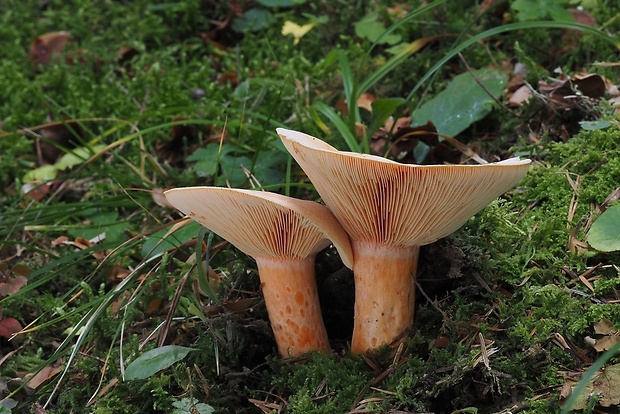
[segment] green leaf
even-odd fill
[[[82,215],[90,221],[90,225],[69,230],[69,233],[74,237],[81,237],[89,240],[99,236],[105,232],[105,240],[109,242],[120,242],[125,239],[124,234],[128,226],[127,220],[119,220],[119,215],[117,211],[107,211],[103,209],[94,208],[83,211]]]
[[[207,404],[199,402],[196,398],[189,398],[185,397],[180,400],[176,401],[172,404],[175,408],[171,414],[210,414],[216,411],[212,406]]]
[[[602,119],[604,120],[590,121],[580,121],[579,123],[582,128],[582,129],[590,131],[605,129],[611,126],[613,124],[608,120],[606,120]]]
[[[52,180],[56,177],[58,172],[57,168],[53,165],[44,165],[34,169],[25,174],[22,180],[27,183],[38,182],[43,182]]]
[[[616,204],[608,209],[598,217],[598,218],[592,225],[588,234],[587,240],[590,245],[597,250],[604,252],[616,251],[620,250],[620,204]]]
[[[262,5],[263,6],[272,8],[285,7],[291,7],[291,6],[304,4],[307,0],[258,0],[258,3]]]
[[[355,23],[354,27],[356,35],[361,38],[366,39],[372,42],[376,42],[379,44],[385,44],[394,45],[400,42],[402,38],[400,35],[394,34],[384,35],[386,29],[383,23],[379,21],[379,15],[376,11],[367,15],[359,21]]]
[[[81,164],[96,153],[103,150],[105,146],[100,144],[90,147],[83,147],[77,148],[68,153],[63,155],[54,165],[45,165],[30,171],[24,176],[23,180],[24,182],[45,181],[55,179],[58,172]]]
[[[157,255],[165,251],[179,246],[195,237],[200,230],[201,225],[194,221],[192,221],[168,236],[164,238],[169,229],[167,228],[163,229],[152,234],[147,238],[141,249],[141,255],[145,260],[149,258]]]
[[[101,145],[96,145],[91,148],[82,147],[74,149],[69,153],[63,155],[54,165],[58,170],[62,170],[76,166],[81,164],[94,154],[104,149],[106,146],[99,144]]]
[[[268,27],[273,23],[275,19],[272,13],[267,10],[259,8],[248,9],[243,15],[233,20],[232,26],[233,30],[242,33],[246,31],[256,32]]]
[[[242,187],[245,182],[249,179],[242,168],[242,166],[249,170],[252,165],[252,160],[245,156],[236,156],[230,155],[221,158],[220,161],[221,171],[215,181],[215,185],[218,186]]]
[[[491,69],[482,69],[474,72],[475,78],[469,72],[458,75],[451,81],[446,89],[424,104],[413,114],[411,126],[425,125],[429,120],[433,122],[439,133],[453,137],[462,132],[475,122],[484,118],[493,108],[494,100],[477,82],[481,82],[495,98],[499,98],[506,83],[506,77],[502,71]]]
[[[368,135],[371,136],[382,126],[384,125],[388,118],[392,116],[396,110],[404,104],[405,100],[401,98],[381,98],[376,100],[371,103],[373,117],[371,127]]]
[[[156,373],[173,365],[173,364],[182,360],[191,352],[196,351],[195,349],[174,345],[167,345],[146,352],[137,358],[126,368],[124,380],[144,379],[148,378]]]
[[[261,151],[257,156],[252,173],[256,179],[261,185],[266,186],[272,184],[277,184],[281,183],[285,175],[284,169],[286,165],[289,156],[288,152],[280,151],[277,149],[272,147],[268,148]]]

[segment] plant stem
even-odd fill
[[[311,351],[329,351],[330,347],[321,312],[314,272],[314,255],[301,259],[292,259],[256,258],[263,293],[272,328],[275,336],[279,351],[282,356],[294,356]]]
[[[405,338],[402,334],[412,326],[414,313],[415,280],[419,251],[419,246],[407,247],[396,247],[353,241],[355,290],[355,317],[351,351],[355,353],[362,353],[391,343],[397,339],[401,341]]]

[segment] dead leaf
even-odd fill
[[[302,25],[296,23],[291,21],[286,21],[283,26],[280,33],[284,36],[292,35],[294,38],[293,44],[296,45],[300,42],[301,38],[307,34],[311,30],[316,26],[317,22],[312,22]]]
[[[78,122],[69,119],[59,122],[53,122],[19,130],[18,132],[35,138],[35,150],[39,165],[55,163],[64,152],[62,147],[70,149],[81,146],[85,135],[84,131]]]
[[[255,306],[258,301],[254,298],[243,298],[241,299],[235,300],[224,303],[223,305],[225,309],[233,313],[241,313],[246,311]]]
[[[532,92],[529,86],[524,84],[512,93],[508,99],[508,105],[513,107],[517,107],[528,102],[532,96]]]
[[[603,335],[612,335],[618,332],[613,323],[609,320],[605,318],[603,318],[598,322],[594,325],[595,333]]]
[[[15,293],[20,290],[23,286],[27,285],[28,281],[26,277],[20,276],[12,278],[7,281],[0,284],[0,296],[8,296]]]
[[[192,147],[197,144],[197,132],[194,126],[187,124],[179,124],[172,127],[170,140],[166,141],[158,141],[156,144],[156,152],[159,158],[165,160],[171,165],[177,167],[183,167],[185,164],[185,160],[187,153],[192,153]],[[172,121],[182,121],[186,119],[185,117],[181,116],[172,117]]]
[[[29,276],[31,271],[29,267],[24,265],[17,265],[10,269],[6,263],[0,263],[0,297],[4,296],[8,296],[15,293],[28,283],[27,277]],[[1,312],[0,317],[1,319]]]
[[[117,61],[118,66],[114,68],[115,73],[119,75],[126,76],[131,79],[134,78],[135,75],[131,65],[135,57],[139,56],[140,52],[136,49],[130,46],[124,46],[116,51],[116,55]]]
[[[620,404],[620,364],[617,364],[605,367],[592,377],[588,384],[571,409],[574,410],[584,410],[588,405],[590,396],[597,395],[598,401],[598,406],[607,407]],[[571,385],[571,393],[577,385],[575,380],[572,378],[566,381]]]
[[[230,84],[233,88],[237,86],[238,82],[238,78],[236,73],[231,71],[227,71],[229,72],[223,72],[218,75],[217,79],[217,83],[221,85],[223,85]]]
[[[599,335],[604,335],[603,337],[597,338],[586,337],[586,342],[598,352],[603,352],[611,348],[620,341],[619,333],[614,324],[609,320],[605,318],[594,324],[595,333]]]
[[[378,99],[377,96],[367,92],[362,94],[361,94],[357,101],[357,103],[358,107],[362,108],[370,112],[372,112],[372,102],[373,102]]]
[[[9,339],[15,334],[21,331],[22,329],[21,325],[17,319],[10,317],[0,320],[0,337]]]
[[[35,389],[62,371],[62,367],[61,363],[57,366],[53,366],[49,365],[44,367],[40,371],[35,374],[28,374],[24,377],[29,380],[28,381],[27,385],[33,389]]]
[[[585,75],[573,75],[572,83],[578,87],[579,92],[588,97],[598,99],[604,96],[606,89],[606,85],[604,79],[600,75],[594,74],[589,74]]]
[[[56,32],[50,32],[36,37],[31,43],[29,53],[29,60],[36,65],[49,65],[54,60],[58,60],[70,36],[69,32],[63,31],[58,31]]]
[[[610,349],[620,341],[620,336],[609,335],[595,340],[593,347],[597,352],[602,352],[606,351]]]
[[[461,162],[461,153],[457,150],[449,146],[444,142],[439,140],[436,128],[433,123],[429,121],[426,125],[414,127],[402,127],[395,130],[385,151],[388,130],[384,129],[374,136],[370,145],[372,153],[378,155],[385,155],[386,153],[391,156],[397,161],[401,163],[412,164],[442,164],[446,163],[457,164]],[[420,159],[419,154],[416,154],[419,145],[428,147],[428,153]]]

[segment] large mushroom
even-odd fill
[[[230,242],[243,252],[253,257],[256,261],[266,306],[279,351],[282,356],[293,356],[315,350],[327,352],[330,348],[320,309],[314,271],[314,255],[332,243],[336,247],[345,265],[352,268],[352,252],[348,236],[331,212],[324,206],[315,202],[295,199],[278,194],[258,191],[211,187],[190,187],[167,190],[165,194],[168,201],[175,207],[212,231]]]
[[[529,168],[530,161],[513,158],[500,162],[481,165],[418,165],[402,164],[377,156],[339,151],[321,140],[300,132],[277,128],[278,133],[287,149],[306,173],[325,203],[350,236],[354,258],[355,300],[355,317],[351,351],[361,353],[406,338],[406,331],[413,325],[415,283],[419,246],[431,243],[452,233],[495,198],[515,186]]]

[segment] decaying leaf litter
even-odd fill
[[[595,366],[617,343],[617,238],[614,233],[620,165],[617,157],[616,86],[613,4],[573,10],[567,5],[542,8],[533,1],[510,5],[492,1],[463,10],[440,1],[424,5],[365,6],[348,14],[324,4],[320,15],[309,3],[293,6],[262,1],[252,5],[235,2],[206,11],[197,3],[147,5],[137,2],[120,16],[88,4],[79,13],[104,16],[86,30],[64,13],[74,6],[25,3],[13,13],[28,13],[31,23],[16,30],[7,14],[4,29],[20,48],[6,50],[0,115],[3,153],[15,154],[2,159],[2,300],[3,357],[0,361],[3,404],[9,409],[56,413],[87,406],[90,411],[237,412],[558,412],[588,367],[597,368],[583,384],[584,396],[575,400],[574,410],[613,409],[618,403],[613,391],[615,360]],[[420,249],[415,321],[408,340],[380,354],[350,355],[354,297],[353,278],[332,248],[318,254],[316,262],[317,283],[332,355],[310,355],[289,360],[278,359],[253,260],[172,210],[161,195],[164,188],[203,185],[263,189],[303,199],[320,200],[310,182],[279,143],[275,127],[293,128],[324,139],[339,150],[366,151],[403,163],[434,164],[477,164],[519,156],[533,158],[534,164],[520,185],[480,212],[453,235]],[[118,35],[130,17],[142,15],[130,42]],[[570,26],[569,15],[587,26]],[[539,48],[547,41],[562,47]]]

